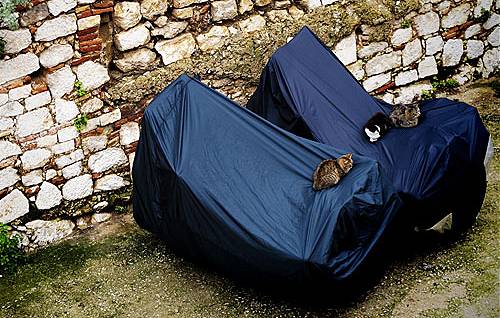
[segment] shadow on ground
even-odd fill
[[[321,298],[307,290],[300,294],[278,289],[262,290],[239,284],[207,268],[190,263],[173,254],[164,243],[135,225],[130,215],[119,215],[112,220],[62,243],[28,255],[15,274],[0,279],[0,317],[401,317],[500,317],[498,268],[500,257],[498,244],[500,223],[500,152],[497,146],[490,171],[487,195],[479,218],[473,229],[461,238],[450,240],[434,237],[406,244],[387,253],[380,267],[367,269],[374,275],[355,297],[339,303],[334,295],[325,292]],[[491,88],[493,81],[483,81],[474,84],[453,96],[477,106],[494,139],[495,144],[500,146],[500,114],[499,99]]]

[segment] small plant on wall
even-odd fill
[[[401,21],[401,25],[400,23],[401,28],[410,28],[411,26],[411,22],[408,20],[405,20]]]
[[[77,96],[81,97],[86,95],[87,93],[86,89],[83,86],[83,85],[81,81],[76,81],[74,84],[74,85],[76,92]]]
[[[21,251],[19,245],[20,240],[18,236],[11,237],[8,232],[8,226],[4,224],[0,223],[0,274],[3,274],[12,270],[16,267],[19,262],[21,258]]]
[[[18,20],[18,16],[15,12],[16,6],[21,5],[29,4],[32,0],[2,0],[0,3],[0,24],[4,25],[11,30],[15,30],[19,28]]]
[[[430,99],[435,97],[437,92],[445,91],[449,91],[453,90],[459,86],[459,83],[454,79],[450,79],[440,80],[436,77],[433,77],[433,79],[431,83],[432,87],[432,89],[428,90],[423,90],[421,93],[421,98],[424,100]]]
[[[84,129],[86,128],[88,121],[88,116],[85,114],[81,114],[75,119],[74,124],[75,127],[78,132],[80,132]]]

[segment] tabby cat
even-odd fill
[[[394,105],[389,117],[394,125],[396,127],[400,127],[405,128],[414,127],[418,124],[419,118],[421,114],[419,104],[418,102],[407,104],[398,104]]]
[[[313,175],[313,189],[317,191],[332,187],[338,183],[342,177],[346,175],[351,169],[353,165],[352,154],[348,153],[336,159],[331,159],[323,160],[316,168]]]

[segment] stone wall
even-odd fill
[[[88,0],[33,0],[32,4],[18,9],[20,29],[12,32],[0,25],[0,37],[7,41],[0,65],[0,222],[11,224],[13,231],[23,236],[23,246],[42,246],[109,218],[109,211],[116,211],[129,202],[131,187],[130,171],[139,134],[140,119],[147,103],[171,81],[183,72],[199,75],[204,82],[243,104],[255,88],[261,71],[270,55],[304,25],[310,26],[339,57],[366,89],[390,102],[408,102],[423,91],[431,88],[430,79],[436,76],[455,79],[462,84],[475,78],[491,76],[498,72],[500,57],[500,0],[419,0],[399,1],[377,0],[304,0],[299,2],[263,0],[142,0],[138,1]]]

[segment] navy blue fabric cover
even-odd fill
[[[333,146],[346,152],[351,152],[373,158],[379,162],[405,202],[405,218],[411,225],[425,228],[431,226],[447,214],[453,211],[455,226],[466,228],[472,224],[483,202],[486,185],[485,170],[483,164],[489,136],[476,109],[464,103],[446,99],[438,99],[422,102],[422,121],[416,128],[393,128],[384,137],[374,144],[369,143],[363,132],[363,127],[376,112],[390,113],[392,106],[371,97],[330,50],[307,28],[303,28],[298,35],[274,54],[262,74],[259,86],[249,102],[247,108],[283,128],[296,134]]]
[[[144,114],[140,139],[137,147],[133,169],[134,193],[133,197],[134,217],[140,226],[158,235],[177,251],[192,258],[205,261],[227,273],[243,278],[255,278],[260,281],[279,280],[296,283],[317,280],[340,282],[352,276],[367,257],[383,234],[402,203],[389,181],[381,172],[379,164],[373,160],[354,154],[354,167],[335,187],[318,192],[312,190],[312,175],[315,168],[323,159],[341,156],[343,151],[296,136],[272,124],[238,105],[195,79],[183,75],[172,83],[150,103]]]

